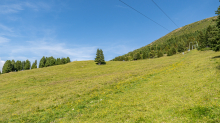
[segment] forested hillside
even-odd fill
[[[157,58],[166,55],[170,56],[179,52],[181,52],[185,51],[189,49],[189,43],[192,42],[191,46],[192,45],[197,45],[198,42],[199,47],[205,48],[203,47],[207,46],[210,47],[208,43],[209,43],[207,39],[212,37],[212,31],[215,30],[216,26],[216,21],[215,21],[217,17],[216,16],[214,17],[208,18],[191,24],[181,27],[164,36],[153,42],[152,43],[121,56],[116,57],[111,61],[126,61],[142,59],[151,58]],[[190,49],[192,48],[190,45]],[[202,43],[207,42],[204,44]]]

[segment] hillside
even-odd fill
[[[187,25],[179,28],[156,40],[149,44],[140,48],[123,55],[115,57],[112,61],[128,61],[142,59],[149,58],[153,58],[162,57],[163,55],[158,56],[158,52],[162,52],[159,54],[169,54],[170,51],[171,53],[172,48],[178,52],[180,52],[187,51],[189,47],[189,42],[191,42],[196,43],[193,41],[197,41],[200,46],[201,44],[199,40],[200,31],[204,33],[204,36],[206,32],[211,33],[211,32],[214,28],[216,24],[216,22],[214,21],[217,17],[216,15],[215,17],[207,18],[203,20],[196,22]],[[136,53],[140,53],[140,57],[138,58],[134,58]],[[206,38],[210,38],[211,36],[211,34],[207,34],[208,37]],[[209,30],[207,32],[207,28],[210,26]],[[147,54],[146,55],[145,58],[143,53]]]
[[[49,122],[53,123],[58,122],[220,122],[220,94],[219,63],[220,53],[211,51],[201,51],[193,50],[184,54],[178,54],[173,56],[154,59],[120,62],[122,61],[110,61],[105,65],[98,66],[92,61],[77,61],[62,65],[23,71],[8,73],[0,75],[0,122]]]
[[[177,37],[185,34],[194,33],[194,32],[204,30],[210,25],[212,26],[216,24],[213,20],[214,19],[218,18],[217,17],[217,16],[208,18],[192,23],[179,28],[171,32],[155,41],[150,44],[158,43],[156,44],[162,43],[169,39],[173,37]]]

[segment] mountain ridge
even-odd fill
[[[185,52],[186,51],[189,44],[187,43],[189,42],[193,40],[198,40],[198,36],[200,31],[205,32],[205,31],[209,26],[213,26],[217,24],[212,20],[214,20],[218,17],[217,16],[213,16],[215,17],[206,18],[202,20],[186,25],[176,29],[156,40],[152,42],[151,43],[139,48],[129,52],[128,53],[114,58],[112,61],[119,61],[126,60],[124,61],[131,60],[136,60],[134,57],[134,53],[135,55],[138,51],[140,54],[140,59],[144,59],[143,56],[144,55],[143,52],[150,52],[151,50],[150,48],[146,49],[147,47],[151,47],[154,45],[163,45],[170,40],[176,39],[175,40],[177,41],[173,41],[173,43],[182,42],[183,45],[185,45],[184,48]],[[160,50],[163,54],[168,54],[168,49],[170,49],[173,47],[175,47],[177,51],[178,46],[170,46],[169,48]],[[155,55],[152,55],[152,57],[157,57],[157,51],[153,49],[156,53]],[[180,41],[182,37],[183,41]],[[167,46],[163,46],[164,49]],[[166,45],[170,45],[169,43]],[[189,39],[190,37],[192,39]],[[191,40],[189,41],[187,40]],[[184,42],[186,43],[183,43]],[[150,57],[150,54],[149,55]]]

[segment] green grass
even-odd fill
[[[220,86],[219,71],[220,53],[211,51],[198,51],[194,50],[184,55],[179,54],[169,57],[164,57],[160,58],[125,62],[121,61],[110,61],[105,65],[98,66],[92,61],[77,61],[64,65],[55,66],[51,67],[25,71],[15,72],[0,75],[0,122],[220,122]]]
[[[209,25],[211,26],[216,25],[216,22],[212,20],[217,18],[216,17],[216,16],[213,17],[207,18],[193,23],[189,24],[174,30],[175,31],[173,31],[153,42],[150,44],[154,43],[153,44],[155,43],[156,44],[162,43],[171,38],[171,37],[175,37],[190,33],[194,33],[196,31],[200,31],[206,29]]]

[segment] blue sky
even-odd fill
[[[60,58],[69,56],[72,61],[87,60],[94,60],[97,48],[101,48],[104,53],[106,61],[110,60],[117,56],[125,54],[130,51],[137,49],[148,44],[174,30],[178,28],[175,24],[173,24],[151,0],[122,0],[169,30],[168,31],[136,12],[118,0],[0,0],[0,70],[5,60],[24,60],[28,59],[32,62],[37,59],[38,63],[43,56],[53,56],[56,58]],[[207,18],[215,16],[215,11],[219,5],[219,0],[154,0],[179,27]]]

